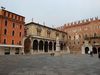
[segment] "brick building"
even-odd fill
[[[9,54],[19,54],[21,51],[22,46],[23,48],[22,44],[22,40],[24,35],[24,27],[25,21],[24,23],[25,17],[22,16],[12,12],[8,11],[4,9],[0,9],[0,55]]]
[[[78,53],[87,54],[91,52],[89,51],[93,51],[94,54],[98,54],[96,53],[100,52],[100,19],[97,18],[99,17],[94,17],[96,18],[92,18],[76,22],[69,23],[64,25],[64,26],[56,28],[58,29],[68,33],[68,40],[67,44],[71,53]]]

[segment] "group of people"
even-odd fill
[[[93,51],[91,51],[90,54],[93,58]],[[100,52],[98,52],[98,57],[100,60]]]

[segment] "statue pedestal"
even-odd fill
[[[57,37],[56,42],[56,49],[55,56],[57,56],[61,55],[60,48],[59,37]]]

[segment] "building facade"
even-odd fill
[[[11,54],[12,55],[16,54],[20,54],[21,52],[21,48],[23,47],[22,44],[22,40],[24,36],[24,26],[25,22],[23,21],[25,21],[25,17],[22,16],[12,12],[8,11],[4,9],[0,9],[0,55]]]
[[[38,24],[40,23],[31,22],[25,25],[25,36],[23,44],[24,44],[24,53],[27,54],[42,53],[50,53],[58,51],[63,52],[67,52],[67,44],[66,46],[67,40],[67,33],[61,31],[53,28],[48,27],[44,25]]]
[[[92,50],[94,54],[98,54],[96,53],[100,52],[100,19],[97,18],[99,17],[94,17],[96,18],[92,18],[76,22],[68,23],[70,24],[65,24],[64,26],[56,28],[58,29],[68,33],[68,40],[67,44],[71,53],[78,53],[87,54],[91,52]]]

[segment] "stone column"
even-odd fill
[[[24,51],[24,47],[22,47],[20,53],[21,54],[25,54]]]
[[[37,39],[38,43],[38,54],[40,52],[39,49],[39,41],[41,40]]]
[[[43,42],[43,54],[44,52],[44,40]]]
[[[84,44],[81,49],[83,50],[81,50],[83,55],[84,53],[85,55],[85,49]]]
[[[49,42],[51,41],[48,41],[48,54],[50,52],[49,47]]]
[[[56,42],[56,50],[57,52],[60,51],[60,46],[59,41],[59,37],[57,37]]]
[[[26,38],[25,36],[22,40],[22,45],[23,47],[21,49],[21,54],[25,54],[24,51],[24,42]]]
[[[54,42],[52,42],[52,52],[54,52]]]
[[[31,38],[31,46],[30,53],[33,54],[33,40]]]
[[[10,47],[10,55],[15,55],[15,48]]]
[[[67,53],[70,54],[70,50],[68,46],[67,47]]]

